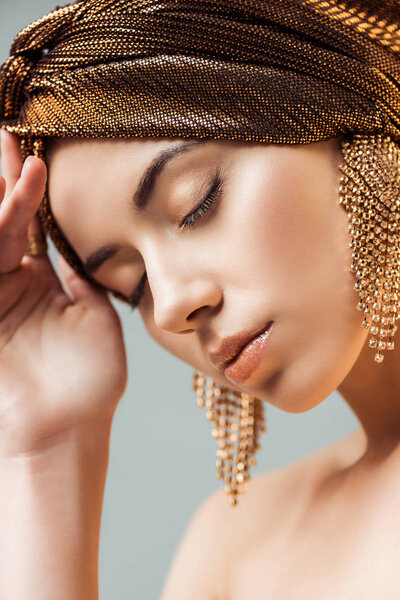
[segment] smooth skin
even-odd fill
[[[122,248],[93,274],[98,282],[129,297],[146,271],[147,279],[139,309],[147,330],[158,343],[179,358],[225,385],[252,393],[287,412],[302,412],[318,404],[338,386],[351,367],[365,340],[366,332],[360,327],[362,316],[356,309],[357,295],[353,288],[354,275],[348,270],[351,260],[346,212],[337,202],[340,150],[337,140],[304,145],[251,144],[212,140],[179,156],[165,168],[155,188],[153,197],[146,210],[139,214],[131,208],[130,201],[145,168],[158,152],[185,141],[148,139],[106,140],[61,141],[50,153],[48,191],[53,213],[67,238],[82,260],[102,245],[118,243]],[[273,319],[274,328],[269,340],[269,352],[259,369],[241,386],[234,385],[210,363],[208,352],[216,347],[220,339],[242,330],[258,331]],[[190,229],[180,227],[181,220],[194,209],[211,180],[218,167],[224,187],[220,200]]]
[[[16,138],[2,132],[2,173],[1,184],[3,192],[0,215],[0,397],[7,400],[1,408],[1,443],[6,445],[5,452],[26,453],[40,449],[42,442],[55,437],[66,428],[73,428],[86,419],[98,418],[106,421],[113,413],[117,401],[123,393],[127,383],[126,361],[120,320],[106,294],[78,278],[61,257],[59,264],[72,298],[65,293],[47,255],[43,257],[24,256],[28,226],[31,221],[31,231],[35,231],[38,226],[35,214],[43,194],[46,178],[46,168],[44,162],[34,157],[27,158],[22,173]],[[100,332],[98,325],[99,319],[103,324]],[[99,380],[98,372],[106,374]]]
[[[347,439],[287,467],[252,480],[236,508],[230,511],[222,491],[212,495],[196,510],[177,551],[160,600],[207,600],[347,598],[397,598],[400,592],[396,571],[400,526],[397,515],[400,416],[398,362],[399,348],[387,353],[383,364],[375,364],[362,327],[351,275],[346,213],[337,202],[339,147],[336,139],[295,148],[211,142],[191,155],[182,156],[166,174],[148,211],[140,215],[129,211],[128,202],[144,168],[159,149],[172,145],[172,140],[89,140],[66,142],[55,147],[49,162],[49,195],[54,214],[82,259],[102,244],[117,242],[125,247],[120,255],[104,264],[96,275],[100,283],[129,295],[146,268],[148,279],[139,309],[150,334],[170,352],[234,388],[208,361],[206,351],[219,337],[275,319],[268,358],[242,388],[289,412],[302,412],[318,404],[337,387],[360,420],[362,428]],[[27,229],[40,201],[47,173],[40,159],[29,159],[29,168],[20,177],[17,141],[7,133],[1,142],[7,193],[0,210],[2,272],[0,328],[6,322],[0,369],[13,351],[14,376],[2,380],[2,398],[12,398],[2,409],[3,472],[11,459],[23,457],[24,473],[38,457],[41,475],[67,456],[75,456],[76,482],[80,481],[79,465],[91,462],[87,445],[78,453],[84,430],[93,433],[103,451],[95,486],[89,488],[86,498],[97,498],[97,518],[101,509],[101,485],[107,469],[107,437],[115,407],[127,384],[123,341],[119,321],[105,293],[78,279],[61,259],[62,274],[74,297],[70,299],[62,290],[47,258],[22,257]],[[225,184],[225,197],[211,217],[189,232],[177,233],[176,222],[190,210],[217,163],[222,167]],[[76,582],[72,563],[58,556],[65,580],[63,587],[47,573],[48,597],[67,598]],[[85,598],[95,598],[96,522],[88,527],[93,563]],[[60,515],[54,514],[28,537],[39,544],[51,526],[63,533]],[[27,497],[44,506],[53,499],[32,486],[20,496],[20,512]],[[26,342],[27,335],[51,351],[32,356]],[[107,347],[99,345],[97,319],[107,322]],[[31,598],[39,565],[20,589]],[[69,480],[63,486],[64,496],[73,499],[81,488]],[[2,532],[10,520],[11,504],[2,511]],[[14,393],[16,377],[27,387],[22,393]],[[16,559],[22,570],[28,562],[25,556]],[[59,366],[58,377],[48,379],[55,365]],[[73,378],[65,376],[66,360]],[[3,544],[0,558],[6,557],[7,545]],[[92,350],[80,354],[82,343]],[[78,326],[71,337],[71,320]],[[52,344],[56,338],[59,360]],[[28,369],[20,355],[27,356]]]
[[[127,376],[125,351],[120,321],[105,293],[78,279],[65,262],[60,258],[60,268],[71,297],[66,294],[48,258],[24,256],[27,234],[37,232],[38,224],[34,216],[42,197],[46,179],[46,168],[42,161],[33,157],[26,160],[22,172],[17,138],[2,132],[1,153],[3,175],[0,179],[0,479],[0,598],[43,600],[90,600],[98,598],[98,552],[102,502],[107,470],[109,442],[112,416],[126,386]]]

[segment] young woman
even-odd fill
[[[400,468],[400,349],[393,339],[398,314],[399,210],[400,163],[397,143],[400,139],[399,9],[396,2],[363,2],[364,6],[306,1],[259,2],[114,2],[89,0],[57,10],[20,33],[0,77],[2,166],[0,220],[0,475],[7,493],[1,495],[0,596],[6,598],[97,598],[98,541],[112,417],[128,380],[121,324],[106,291],[137,305],[148,331],[159,344],[247,402],[256,398],[293,413],[310,410],[337,388],[360,421],[361,429],[349,438],[292,465],[254,479],[232,512],[222,490],[200,504],[174,557],[161,600],[208,600],[344,598],[397,598],[400,592],[397,503]],[[50,233],[60,251],[60,269],[71,296],[65,294],[40,241],[40,228]]]

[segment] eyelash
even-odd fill
[[[203,219],[220,197],[222,192],[223,184],[218,171],[214,178],[210,188],[206,196],[184,219],[179,226],[181,229],[192,228],[199,219]],[[139,305],[143,291],[144,286],[147,280],[147,275],[145,272],[140,282],[133,295],[128,300],[132,312]]]
[[[128,297],[128,302],[130,306],[132,312],[138,306],[141,299],[141,297],[143,293],[144,286],[147,280],[147,276],[146,271],[140,280],[139,284],[134,293],[129,299]]]
[[[180,225],[183,229],[193,227],[196,221],[205,216],[205,215],[220,196],[223,184],[218,173],[217,173],[214,178],[211,186],[205,198],[197,205],[193,211],[187,215]]]

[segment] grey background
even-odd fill
[[[130,600],[134,599],[153,600],[159,598],[168,569],[179,541],[193,513],[202,500],[222,485],[215,477],[215,459],[216,445],[203,409],[198,408],[191,387],[193,369],[166,352],[149,337],[137,313],[113,299],[123,323],[129,363],[129,383],[125,394],[119,404],[114,417],[111,439],[109,468],[105,492],[100,543],[99,582],[101,600]],[[306,413],[289,415],[265,403],[265,409],[268,431],[261,439],[262,448],[257,455],[258,464],[250,473],[256,475],[291,462],[352,432],[358,427],[358,421],[336,391],[317,407]],[[0,62],[7,58],[12,38],[21,28],[55,8],[56,4],[48,0],[0,0]],[[49,252],[53,262],[57,254],[52,245]]]

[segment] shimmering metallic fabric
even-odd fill
[[[32,153],[45,158],[46,140],[49,136],[74,137],[159,137],[206,138],[271,143],[301,144],[320,141],[342,134],[385,134],[400,142],[400,1],[391,0],[85,0],[59,8],[28,26],[17,35],[0,73],[0,120],[5,128],[21,136],[22,157]],[[80,260],[56,223],[45,194],[39,214],[44,229],[76,272],[88,279]]]

